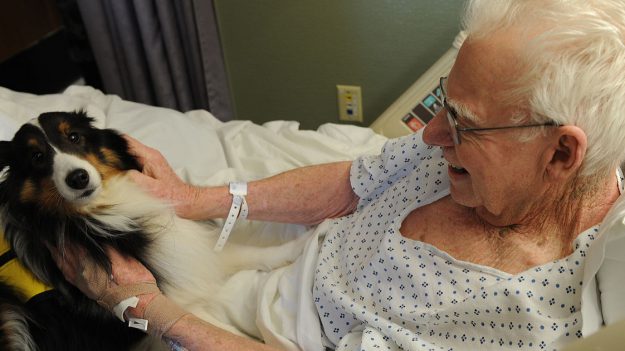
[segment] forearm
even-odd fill
[[[339,162],[294,169],[262,180],[250,182],[248,186],[248,194],[246,198],[249,209],[248,219],[263,220],[278,222],[310,224],[318,223],[327,218],[339,217],[353,212],[359,199],[351,187],[349,175],[351,162]],[[199,188],[194,195],[192,218],[222,218],[227,215],[233,198],[228,192],[228,186],[221,187]]]
[[[191,351],[196,350],[208,351],[215,350],[230,350],[237,351],[252,350],[263,351],[278,350],[278,349],[264,344],[260,342],[233,334],[229,332],[200,319],[192,314],[186,314],[175,322],[163,335],[164,341],[170,342],[181,347],[182,349]],[[135,308],[130,307],[126,311],[126,317],[143,318],[149,318],[146,314],[147,308],[153,301],[157,294],[148,294],[140,296],[138,304]],[[159,310],[161,313],[164,306],[161,300]],[[148,320],[148,324],[156,321]],[[165,300],[172,304],[171,300]]]
[[[278,350],[278,349],[253,340],[236,335],[214,326],[192,315],[186,315],[173,325],[164,337],[178,344],[188,350],[200,350],[204,351],[219,350],[224,350],[241,351],[248,350],[263,351]]]
[[[278,349],[264,344],[258,341],[239,336],[215,326],[199,318],[192,314],[188,313],[175,321],[162,335],[163,341],[179,346],[182,350],[200,350],[204,351],[219,350],[230,350],[237,351],[252,350],[263,351],[278,350]],[[175,305],[175,303],[167,298],[154,303],[154,301],[158,294],[151,293],[139,296],[139,301],[136,307],[129,307],[125,313],[125,318],[131,318],[148,319],[148,333],[157,336],[161,336],[154,331],[162,329],[158,326],[154,324],[150,329],[150,325],[159,321],[149,318],[156,316],[152,314],[148,316],[147,311],[150,304],[158,303],[157,309],[160,317],[168,314],[164,311],[170,310],[165,305]]]
[[[316,224],[327,218],[339,217],[353,212],[359,199],[351,188],[349,173],[352,162],[338,162],[294,169],[266,179],[249,183],[247,200],[250,219],[303,224]],[[226,217],[231,206],[232,199],[227,186],[201,188],[184,183],[171,168],[162,154],[156,150],[148,147],[126,135],[129,148],[142,166],[141,172],[131,170],[126,173],[133,181],[153,195],[170,202],[181,217],[197,220]]]

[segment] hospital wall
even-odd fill
[[[260,123],[280,119],[301,121],[301,128],[313,129],[326,122],[338,122],[336,84],[357,85],[362,87],[364,124],[368,126],[443,53],[449,48],[459,29],[459,18],[465,0],[214,0],[236,118]]]

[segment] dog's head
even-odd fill
[[[126,140],[115,130],[94,128],[93,119],[82,112],[54,112],[44,113],[22,126],[11,141],[0,141],[0,219],[3,225],[6,239],[20,260],[41,280],[58,288],[64,281],[62,275],[55,266],[45,245],[50,245],[62,250],[65,242],[71,242],[85,248],[100,265],[110,271],[110,265],[103,246],[105,242],[115,246],[113,234],[102,234],[91,229],[103,225],[89,216],[88,205],[96,202],[108,179],[130,169],[139,169],[137,161],[129,152]],[[128,249],[122,252],[134,253]],[[109,228],[100,228],[103,232]]]
[[[118,133],[109,129],[98,129],[92,126],[93,120],[83,112],[50,112],[42,114],[21,127],[16,133],[12,141],[0,141],[0,169],[6,169],[6,174],[1,181],[4,192],[0,198],[4,205],[35,207],[40,211],[51,213],[75,212],[98,196],[106,179],[119,173],[131,169],[138,169],[138,165],[134,157],[128,153],[127,141]]]

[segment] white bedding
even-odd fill
[[[71,86],[61,94],[37,95],[16,92],[0,87],[0,140],[10,140],[21,125],[43,112],[54,111],[70,111],[83,109],[96,120],[96,126],[116,129],[132,136],[146,144],[159,150],[183,179],[198,185],[211,185],[224,184],[233,180],[254,180],[304,165],[352,159],[361,154],[378,153],[386,139],[367,128],[348,125],[324,124],[315,131],[299,129],[299,123],[292,121],[274,121],[259,125],[246,121],[221,122],[207,111],[199,110],[181,113],[174,110],[126,101],[114,95],[105,95],[101,91],[85,86]],[[290,225],[285,231],[292,230]]]
[[[324,124],[317,131],[299,130],[299,123],[291,121],[273,121],[260,126],[247,121],[221,122],[204,110],[181,113],[173,110],[125,101],[116,96],[106,95],[95,89],[83,86],[71,86],[63,94],[45,95],[39,96],[15,92],[0,87],[0,140],[9,140],[21,124],[45,111],[63,111],[84,109],[97,120],[97,126],[117,129],[159,149],[178,171],[188,180],[205,184],[215,184],[233,176],[243,179],[257,178],[299,166],[317,163],[351,159],[363,153],[377,153],[386,139],[367,128],[346,125]]]
[[[325,124],[316,131],[299,130],[298,122],[276,121],[260,125],[245,121],[221,122],[205,111],[193,111],[186,113],[125,101],[116,96],[106,95],[90,87],[72,86],[61,94],[38,96],[16,92],[0,87],[0,140],[9,140],[20,125],[43,112],[84,109],[95,119],[98,126],[118,129],[161,151],[181,177],[195,184],[203,185],[224,184],[232,180],[250,180],[268,176],[294,167],[318,163],[352,159],[362,154],[378,153],[386,139],[366,128],[345,125]],[[625,200],[621,198],[602,230],[610,235],[602,235],[588,252],[582,309],[584,321],[584,334],[589,335],[600,326],[604,317],[609,324],[625,317],[625,280],[621,276],[625,266],[625,226],[622,220],[625,209]],[[240,224],[237,232],[246,231],[272,242],[301,233],[307,229],[303,226],[245,222]],[[298,323],[296,307],[287,305],[296,301],[281,301],[282,315],[276,320],[265,321],[282,329],[292,329]],[[297,269],[292,269],[287,276],[272,278],[277,289],[289,279],[311,279],[311,277],[297,277]],[[244,306],[239,311],[235,306],[232,318],[252,328]],[[237,283],[224,287],[231,290],[230,297],[244,295]],[[594,277],[598,271],[599,280],[600,304]],[[305,299],[307,292],[303,289],[299,294],[299,299]],[[260,303],[260,309],[264,304],[272,304],[270,300]],[[274,340],[289,345],[284,340]],[[317,245],[312,239],[310,245]],[[286,334],[298,332],[291,330]]]

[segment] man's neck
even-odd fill
[[[582,180],[573,181],[567,185],[560,185],[558,189],[552,188],[539,195],[541,201],[534,204],[515,220],[498,217],[493,220],[476,211],[487,231],[509,245],[517,246],[533,247],[550,255],[558,255],[562,257],[570,253],[573,242],[580,233],[602,222],[604,218],[620,194],[615,175],[611,175],[600,181],[595,181],[591,184],[581,184]]]

